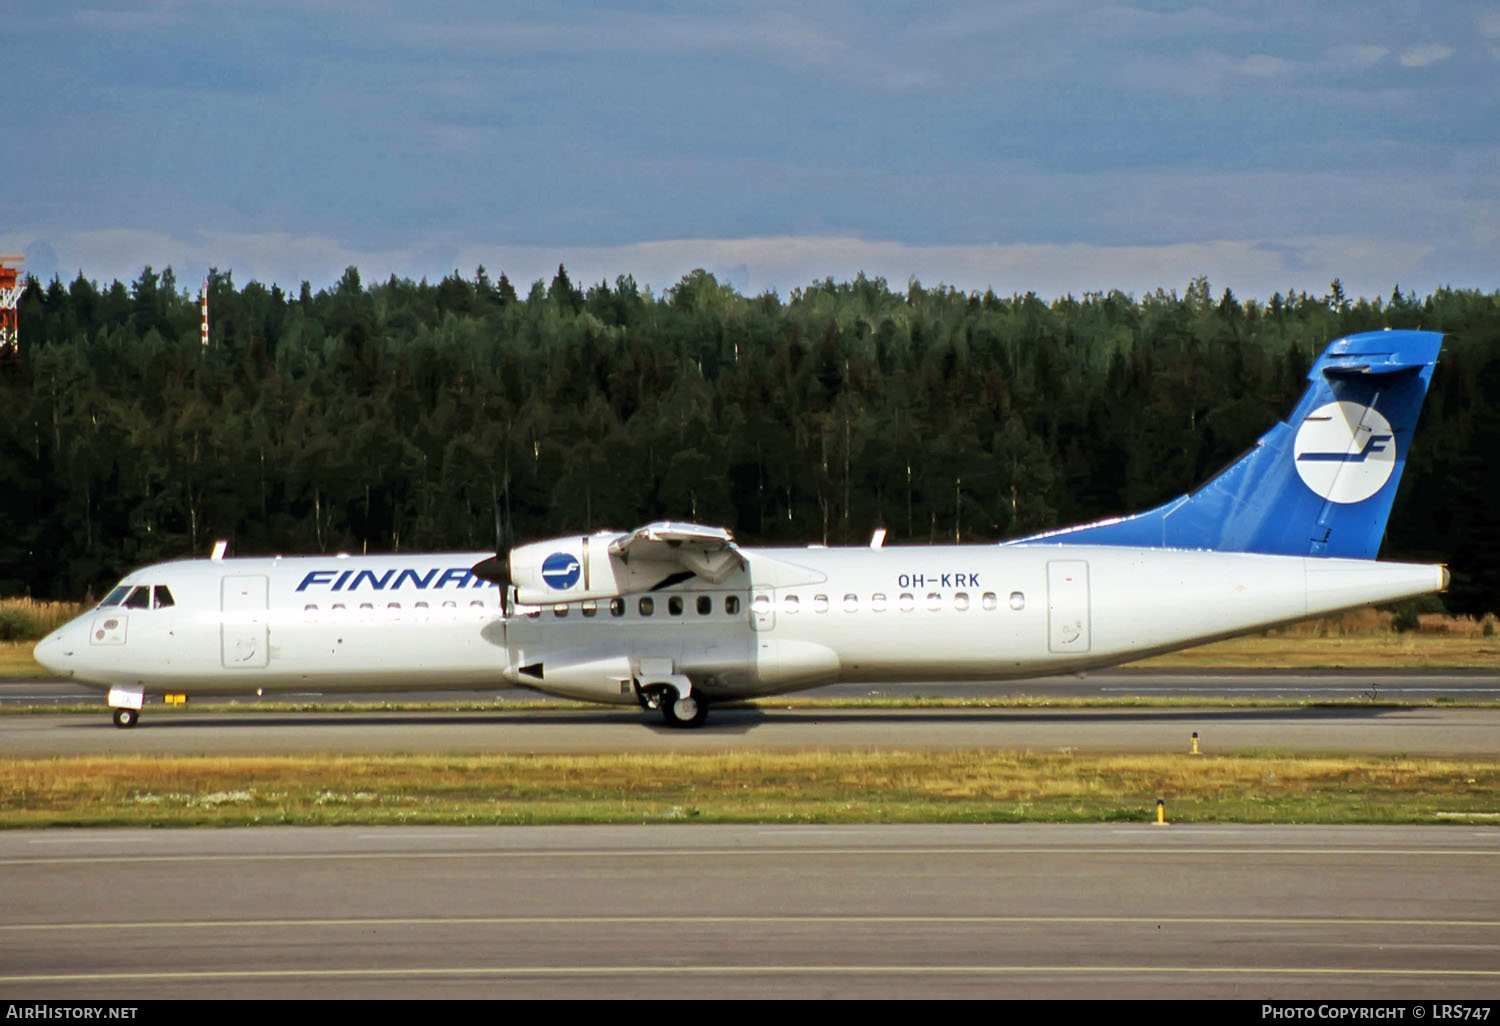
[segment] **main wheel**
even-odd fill
[[[129,708],[114,708],[113,713],[113,720],[116,727],[123,729],[133,728],[139,721],[139,711]]]
[[[663,702],[661,706],[665,722],[671,727],[696,727],[702,725],[708,715],[708,703],[692,695]]]

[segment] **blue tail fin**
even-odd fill
[[[1440,333],[1390,330],[1352,335],[1331,343],[1309,372],[1310,385],[1288,421],[1273,426],[1244,457],[1197,490],[1153,510],[1128,517],[1079,526],[1022,539],[1018,543],[1096,544],[1373,559],[1377,554],[1442,341]]]

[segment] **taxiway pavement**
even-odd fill
[[[7,999],[576,997],[581,998],[821,997],[1318,998],[1492,998],[1500,987],[1500,830],[1467,828],[1065,825],[929,826],[802,827],[267,828],[187,831],[12,831],[0,835],[0,996]]]

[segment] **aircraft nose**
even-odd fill
[[[56,630],[40,641],[34,648],[34,659],[50,672],[63,676],[71,676],[73,672],[71,665],[75,654],[75,640],[77,633],[66,626]]]

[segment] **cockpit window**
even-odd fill
[[[158,609],[171,607],[175,605],[174,599],[169,589],[165,586],[156,586],[153,588],[154,598],[153,607]]]
[[[124,607],[135,609],[150,609],[151,589],[147,586],[141,586],[133,589],[123,602]]]
[[[100,604],[100,608],[120,605],[119,604],[130,590],[129,586],[120,585],[110,591]]]

